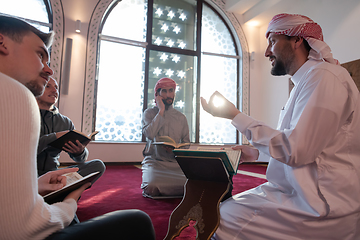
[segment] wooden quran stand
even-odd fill
[[[214,233],[219,225],[220,221],[219,204],[222,199],[228,191],[230,187],[230,182],[227,177],[227,181],[205,180],[200,180],[190,179],[187,175],[188,179],[185,185],[185,189],[184,196],[181,202],[172,213],[169,220],[168,232],[164,240],[172,240],[176,237],[179,236],[182,230],[189,226],[190,220],[196,221],[194,227],[197,233],[196,238],[198,240],[209,240]],[[182,168],[186,176],[186,171]],[[181,166],[180,162],[178,161],[180,166]]]

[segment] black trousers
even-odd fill
[[[69,226],[50,235],[44,240],[79,240],[84,239],[88,240],[93,239],[106,240],[110,239],[133,240],[155,240],[155,232],[150,217],[144,212],[140,210],[120,210],[105,214],[83,222]]]

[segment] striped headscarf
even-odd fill
[[[266,38],[268,38],[270,33],[281,34],[289,36],[298,36],[304,38],[308,43],[311,48],[309,54],[309,58],[317,59],[321,59],[327,62],[338,65],[340,64],[337,60],[333,58],[330,47],[323,41],[323,36],[321,27],[311,19],[305,16],[297,14],[290,14],[283,13],[274,16],[270,22],[268,28],[266,32]]]
[[[165,87],[173,87],[174,90],[176,90],[176,83],[173,79],[164,77],[164,78],[159,79],[156,84],[154,90],[155,97],[156,99],[156,94],[157,90]]]

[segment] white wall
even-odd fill
[[[68,95],[60,94],[59,107],[61,113],[69,117],[74,123],[77,128],[80,128],[81,124],[81,117],[83,101],[83,94],[85,74],[86,44],[88,26],[92,12],[96,5],[97,0],[61,0],[63,6],[64,16],[64,39],[69,38],[73,39],[72,54]],[[81,33],[75,33],[76,20],[81,20]]]
[[[316,0],[308,1],[304,0],[292,5],[286,12],[305,14],[320,24],[323,30],[325,40],[333,50],[334,57],[342,63],[355,60],[360,58],[360,49],[357,45],[360,41],[360,33],[358,25],[360,21],[360,1],[354,0]],[[276,128],[279,111],[285,104],[288,97],[288,76],[280,77],[274,77],[270,75],[270,62],[263,56],[267,43],[265,37],[266,25],[259,27],[253,27],[243,23],[240,13],[237,18],[242,25],[249,47],[249,52],[255,52],[255,59],[250,65],[250,116],[260,120],[271,126]],[[73,38],[73,46],[69,92],[67,96],[61,95],[59,104],[60,112],[71,118],[77,128],[81,128],[84,81],[86,50],[87,29],[92,12],[98,2],[97,0],[61,0],[63,5],[65,20],[65,39],[68,37]],[[122,161],[137,162],[142,160],[143,143],[129,144],[90,143],[88,147],[90,151],[90,159],[99,158],[106,162]],[[76,19],[82,20],[82,31],[79,35],[74,32]],[[61,161],[65,162],[70,161],[68,157],[62,153]]]
[[[71,64],[70,71],[68,96],[61,94],[59,100],[59,108],[60,112],[72,120],[76,128],[81,130],[83,99],[83,94],[85,74],[86,45],[87,33],[88,27],[92,12],[98,1],[96,0],[61,0],[64,14],[64,39],[69,38],[73,39]],[[65,162],[73,162],[68,156],[62,152],[60,161]],[[75,32],[76,20],[81,20],[81,32],[77,33]],[[98,158],[103,158],[96,153],[96,151],[91,151],[90,159],[93,159],[92,155],[99,156]],[[65,48],[64,53],[65,55]]]

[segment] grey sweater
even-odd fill
[[[56,139],[56,132],[68,130],[73,130],[75,127],[71,120],[67,117],[59,113],[58,109],[55,106],[52,111],[44,110],[40,109],[41,119],[41,123],[40,136],[38,148],[37,162],[38,174],[41,175],[49,171],[57,169],[60,164],[58,160],[60,156],[61,150],[47,145]],[[87,159],[88,155],[88,151],[86,147],[84,151],[81,155],[75,156],[69,152],[69,156],[77,163],[83,162]]]

